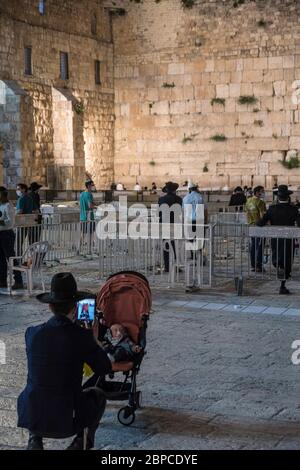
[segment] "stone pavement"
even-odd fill
[[[154,312],[149,323],[147,351],[137,381],[143,394],[143,408],[137,411],[135,423],[130,427],[124,427],[117,422],[117,411],[124,403],[109,403],[97,434],[97,449],[300,449],[300,366],[291,364],[292,342],[300,337],[300,294],[282,298],[273,293],[278,289],[276,284],[253,285],[249,282],[245,297],[236,297],[230,284],[224,294],[217,288],[196,294],[187,294],[171,290],[163,291],[154,288]],[[26,327],[46,320],[49,316],[47,307],[20,295],[11,298],[2,291],[0,298],[0,340],[6,343],[7,365],[0,365],[0,449],[22,449],[26,444],[27,432],[16,428],[16,399],[26,380],[26,365],[24,347],[24,331]],[[99,283],[87,263],[77,263],[70,267],[80,281],[80,287],[97,287]],[[46,440],[46,448],[65,448],[67,441]],[[290,282],[291,290],[296,293],[299,286]],[[67,268],[61,267],[49,270],[49,275],[55,271]]]

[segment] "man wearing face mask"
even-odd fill
[[[262,218],[266,211],[266,205],[264,201],[265,194],[263,186],[256,186],[253,191],[253,196],[247,199],[245,208],[247,216],[247,220],[249,225],[256,225],[258,221]],[[259,272],[263,272],[262,261],[263,256],[262,249],[262,239],[257,237],[252,237],[251,240],[250,252],[251,266],[252,271]]]
[[[17,212],[17,214],[32,214],[34,209],[34,204],[32,199],[28,193],[28,188],[26,184],[21,183],[16,186],[18,187],[17,188],[16,193],[18,197],[16,208]]]
[[[18,183],[16,193],[18,197],[16,208],[16,214],[21,215],[32,214],[34,210],[34,204],[33,200],[28,193],[28,188],[26,184]],[[31,239],[32,228],[22,227],[17,242],[18,245],[16,250],[18,255],[23,255],[23,244],[28,234],[29,238],[29,244],[33,243]]]
[[[85,298],[90,298],[92,294],[78,291],[76,281],[71,273],[58,273],[51,279],[51,291],[37,296],[37,300],[48,305],[53,315],[46,323],[29,327],[26,331],[25,336],[28,371],[27,384],[18,399],[18,426],[29,430],[28,450],[43,450],[43,438],[64,438],[76,435],[68,450],[83,450],[83,429],[88,427],[87,440],[87,449],[94,447],[94,440],[95,434],[106,405],[106,401],[99,389],[82,387],[83,371],[84,363],[88,364],[98,377],[111,373],[111,362],[106,354],[97,341],[98,335],[98,323],[94,324],[92,329],[86,329],[75,323],[76,315],[76,302]]]

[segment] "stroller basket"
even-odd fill
[[[131,384],[129,383],[123,383],[119,381],[114,381],[110,380],[112,381],[105,381],[100,387],[101,390],[103,390],[105,396],[108,400],[115,401],[121,401],[128,400],[129,398],[130,393],[131,389]]]

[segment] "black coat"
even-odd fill
[[[300,226],[300,217],[298,208],[287,202],[288,203],[278,203],[274,205],[271,205],[263,217],[257,224],[259,226],[263,226],[270,222],[270,225],[292,227],[296,225]],[[271,240],[272,256],[272,262],[274,267],[281,268],[285,273],[285,278],[288,279],[291,273],[294,255],[295,245],[295,241],[291,239],[280,238]]]
[[[93,337],[92,331],[81,328],[62,315],[55,315],[47,323],[28,328],[25,334],[26,350],[28,365],[27,385],[18,398],[18,426],[24,428],[46,437],[64,437],[71,436],[91,422],[94,418],[91,414],[91,408],[87,406],[86,395],[82,391],[83,364],[87,363],[97,375],[105,375],[111,371],[111,363],[103,349],[98,346]]]
[[[167,194],[159,198],[158,204],[161,206],[165,204],[170,207],[175,204],[182,206],[182,198],[177,195],[174,193],[167,193]],[[170,223],[175,223],[173,222],[179,223],[181,219],[179,220],[174,220],[174,212],[170,212]],[[160,223],[164,222],[165,223],[169,222],[164,220],[163,219],[162,215],[162,211],[160,208],[159,211],[159,217]],[[181,216],[181,212],[180,210],[180,214]]]
[[[229,206],[242,206],[247,203],[247,199],[244,193],[235,193],[234,195],[233,193],[230,199]]]
[[[262,218],[256,225],[263,226],[269,222],[271,226],[272,225],[281,226],[294,226],[296,225],[300,226],[300,217],[299,212],[297,207],[287,202],[285,203],[278,203],[269,207],[267,211]]]

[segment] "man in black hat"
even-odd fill
[[[160,197],[158,202],[159,206],[159,220],[161,224],[169,224],[174,225],[174,223],[181,223],[182,202],[182,198],[175,194],[179,186],[178,184],[170,181],[165,184],[162,190],[166,195]],[[165,272],[169,272],[169,262],[170,244],[164,240],[164,248],[163,252]],[[176,258],[175,244],[173,239],[171,245],[173,249],[175,258]]]
[[[25,334],[26,349],[28,365],[28,375],[26,387],[18,398],[18,426],[29,430],[28,450],[43,450],[43,437],[56,438],[65,438],[77,434],[68,449],[77,450],[83,449],[83,429],[88,427],[87,448],[93,448],[95,433],[105,409],[106,402],[100,391],[95,388],[84,391],[82,387],[83,369],[84,362],[89,365],[97,376],[103,376],[111,371],[111,363],[103,349],[96,343],[97,332],[90,329],[81,328],[75,321],[76,313],[76,302],[85,298],[91,298],[91,294],[78,291],[75,279],[71,273],[59,273],[54,276],[51,283],[51,292],[38,295],[37,298],[40,302],[49,304],[50,309],[54,315],[46,323],[28,328]]]
[[[290,203],[290,195],[294,193],[285,185],[278,185],[277,196],[278,200],[277,204],[270,206],[265,214],[260,221],[256,225],[263,226],[269,222],[271,225],[280,226],[292,227],[296,225],[300,226],[300,218],[298,210],[295,206]],[[285,295],[291,292],[285,287],[286,280],[290,278],[294,254],[295,246],[294,240],[279,238],[271,240],[272,256],[272,263],[277,269],[278,278],[281,279],[281,284],[279,294]]]
[[[247,199],[244,193],[242,188],[239,186],[235,188],[233,194],[232,194],[229,202],[229,206],[234,206],[236,212],[238,211],[242,212],[243,208],[247,201]]]

